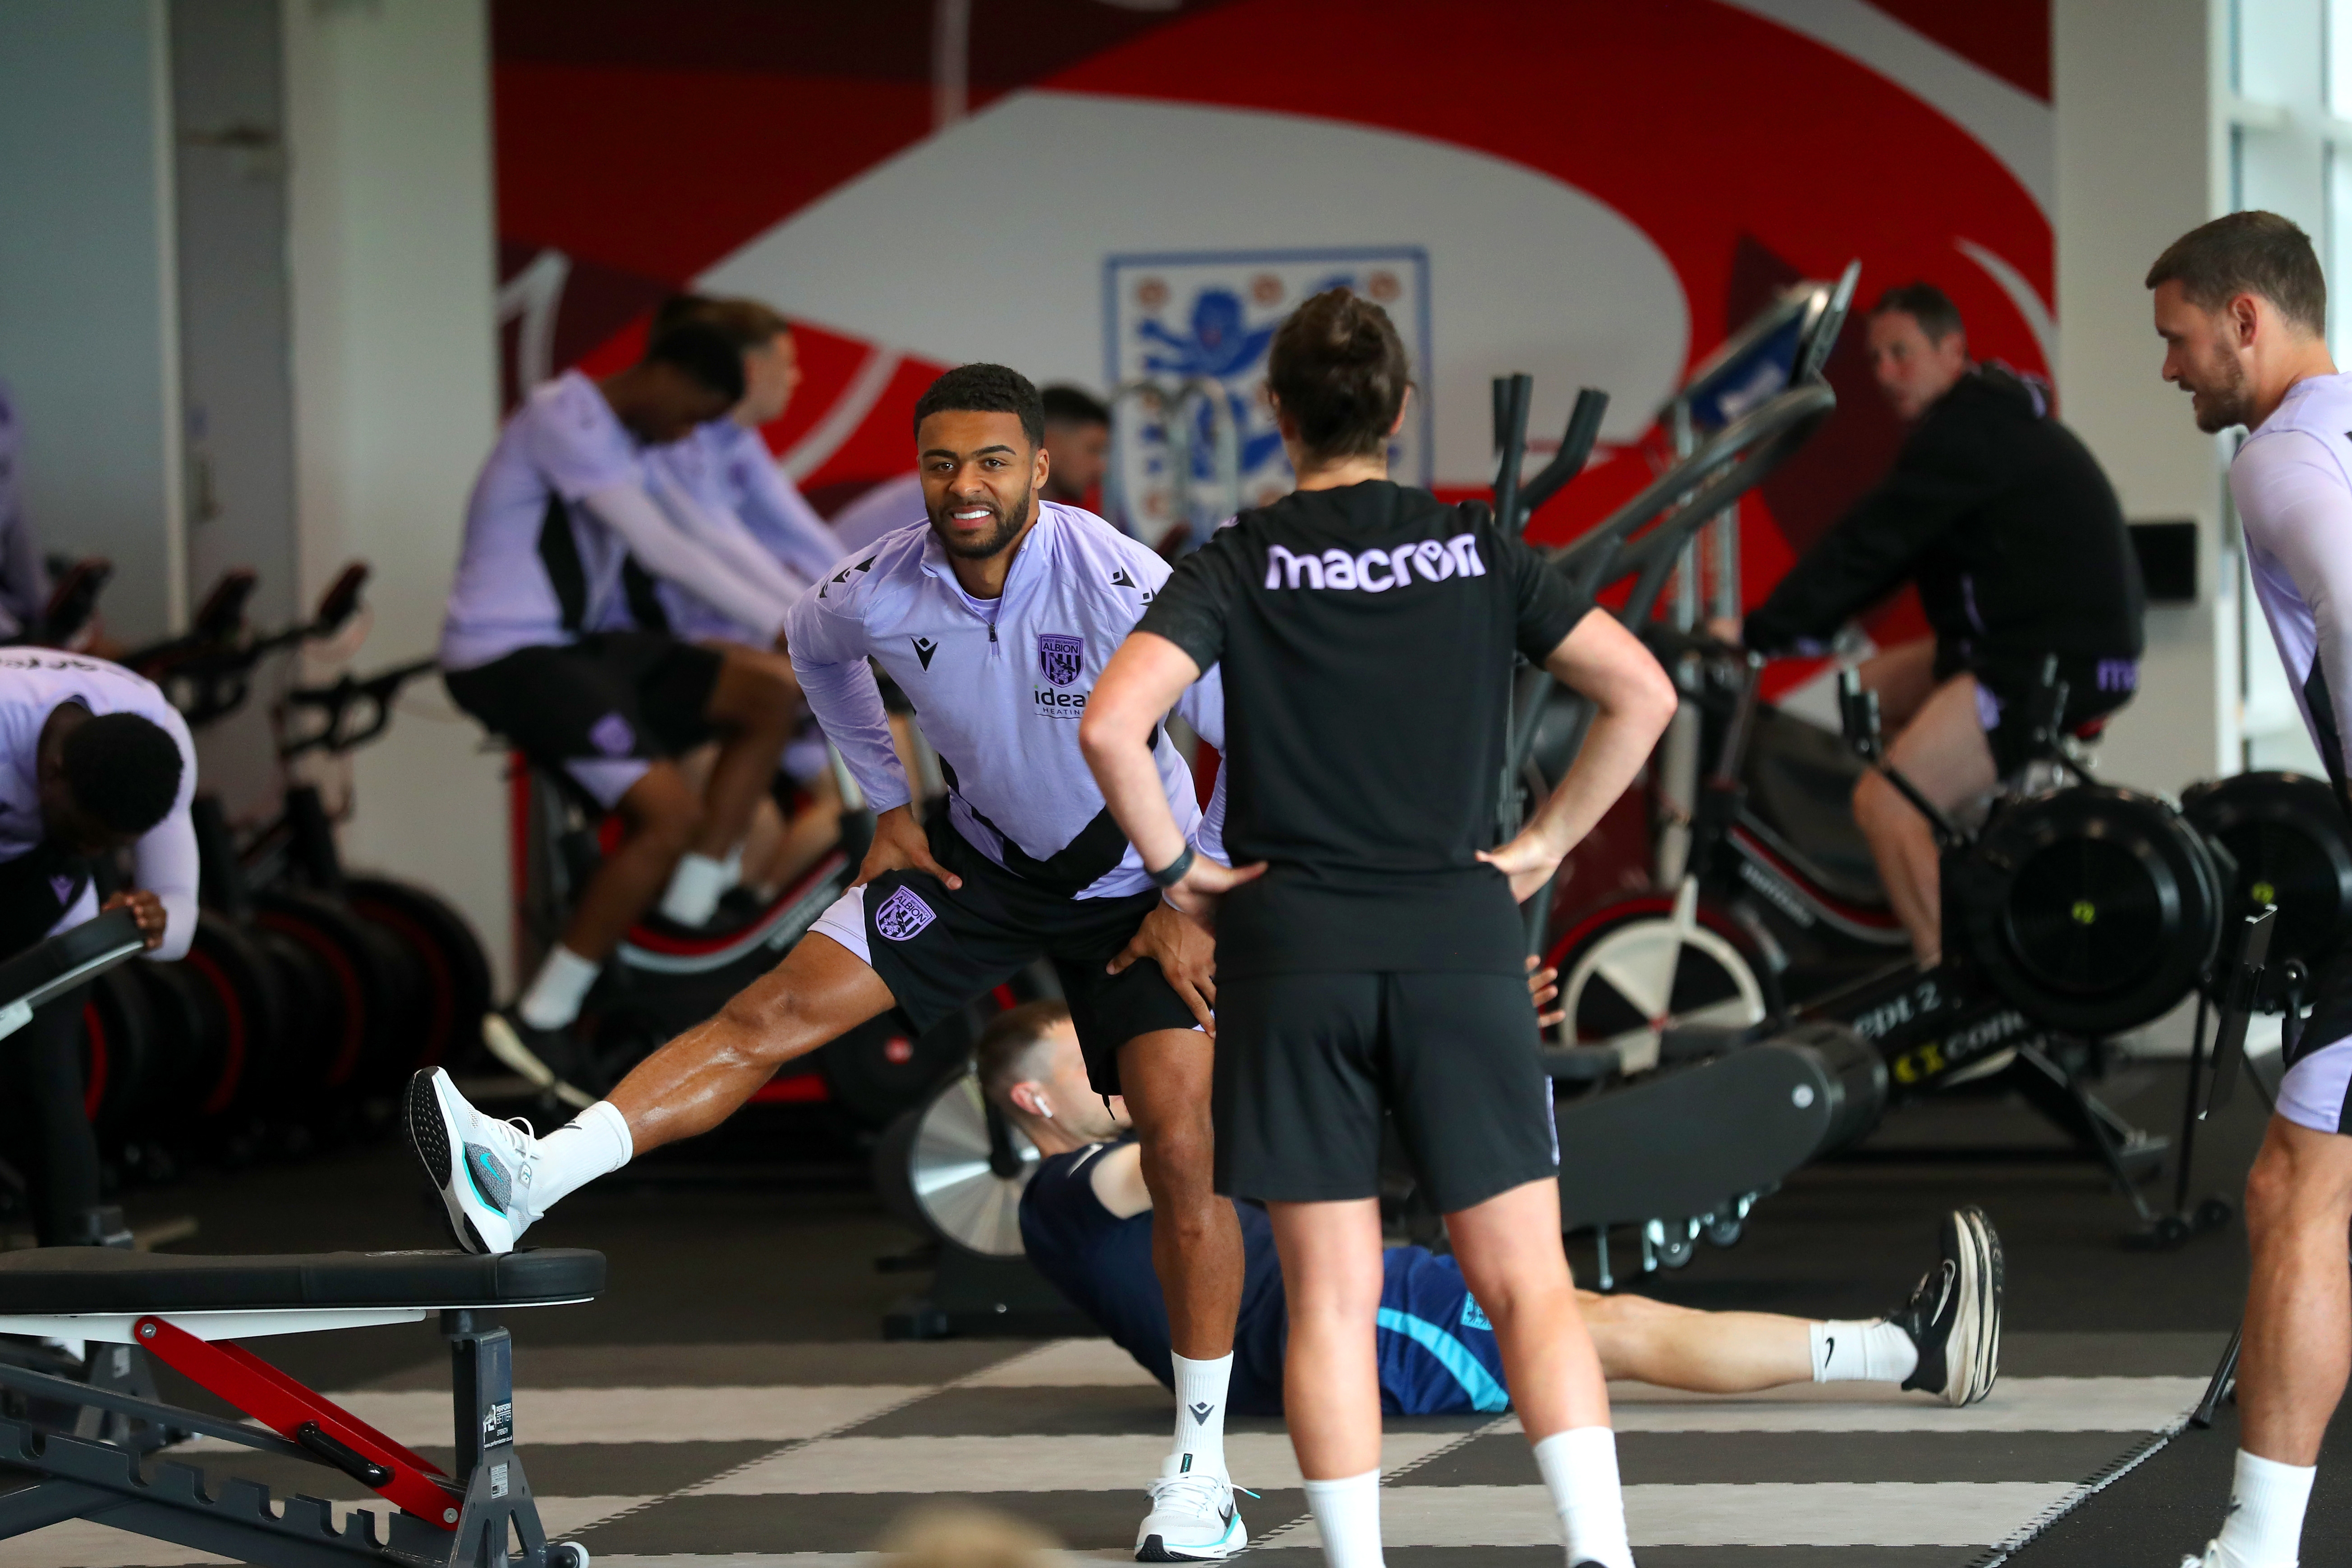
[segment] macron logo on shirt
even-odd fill
[[[1486,574],[1473,535],[1467,532],[1443,541],[1427,539],[1385,550],[1370,549],[1353,555],[1335,548],[1318,554],[1297,555],[1278,544],[1268,547],[1265,588],[1355,590],[1375,593],[1409,583],[1415,573],[1432,583],[1456,576],[1468,577]]]

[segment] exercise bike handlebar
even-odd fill
[[[325,716],[318,729],[290,740],[280,739],[279,755],[288,760],[317,749],[340,756],[374,740],[390,724],[393,702],[404,684],[438,670],[437,659],[425,658],[394,667],[361,680],[347,672],[326,686],[292,687],[282,700],[287,710],[310,710]],[[355,710],[366,716],[355,724],[350,720]]]
[[[307,642],[324,640],[339,634],[358,612],[371,568],[362,560],[349,563],[322,595],[312,616],[274,632],[245,637],[245,606],[257,580],[251,571],[228,572],[207,597],[189,633],[131,655],[125,662],[163,685],[192,727],[215,722],[240,708],[249,694],[249,675],[265,657]]]
[[[117,909],[49,937],[0,965],[0,1038],[13,1033],[31,1020],[34,1010],[48,1000],[144,951],[146,941],[134,915],[129,909]]]

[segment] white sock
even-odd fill
[[[1815,1322],[1808,1325],[1813,1381],[1820,1383],[1853,1380],[1901,1383],[1916,1370],[1918,1351],[1907,1333],[1896,1324],[1881,1320]]]
[[[1613,1432],[1606,1427],[1583,1427],[1555,1433],[1534,1445],[1534,1454],[1559,1519],[1568,1565],[1594,1563],[1604,1568],[1634,1568],[1624,1516]]]
[[[2226,1568],[2294,1568],[2308,1500],[2316,1467],[2298,1467],[2260,1458],[2240,1449],[2236,1455],[2231,1511],[2217,1539]]]
[[[1384,1568],[1380,1523],[1380,1471],[1376,1469],[1353,1477],[1329,1480],[1305,1479],[1304,1486],[1310,1512],[1322,1540],[1328,1568]]]
[[[519,1002],[518,1010],[523,1021],[535,1029],[556,1030],[570,1025],[577,1017],[583,1002],[601,970],[601,964],[580,956],[560,944],[551,948],[534,979]]]
[[[690,852],[680,860],[659,904],[659,914],[679,925],[699,926],[711,917],[722,894],[735,882],[726,862]]]
[[[526,1206],[535,1220],[560,1200],[586,1183],[627,1164],[633,1154],[633,1138],[625,1117],[609,1101],[598,1101],[561,1128],[538,1140],[533,1158],[527,1163],[524,1174]]]
[[[1181,1460],[1177,1473],[1207,1473],[1223,1477],[1228,1474],[1223,1445],[1226,1398],[1233,1354],[1211,1360],[1195,1360],[1171,1354],[1177,1405],[1173,1455]]]
[[[744,859],[744,844],[738,841],[720,863],[727,876],[730,887],[741,883],[742,879],[742,869]]]

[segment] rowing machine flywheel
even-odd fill
[[[2352,824],[2326,781],[2294,773],[2264,771],[2193,786],[2183,795],[2183,812],[2191,825],[2223,847],[2236,862],[2231,913],[2253,914],[2268,904],[2279,911],[2269,950],[2272,964],[2296,957],[2313,967],[2352,936]]]
[[[1957,879],[1947,905],[1966,925],[1969,954],[2000,994],[2035,1022],[2092,1037],[2116,1033],[2152,1020],[2189,993],[2213,960],[2221,930],[2226,882],[2221,867],[2205,840],[2168,804],[2151,796],[2109,786],[2080,786],[2037,795],[1999,810],[1971,852],[1948,864],[1947,874]]]
[[[1028,1139],[984,1104],[976,1075],[968,1072],[941,1084],[925,1103],[906,1112],[886,1131],[875,1152],[875,1171],[887,1207],[956,1247],[989,1257],[1017,1258],[1025,1252],[1019,1224],[1019,1198],[1041,1155]]]

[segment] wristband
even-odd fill
[[[1164,890],[1174,887],[1182,881],[1193,865],[1196,857],[1193,846],[1188,842],[1181,854],[1166,867],[1155,872],[1147,871],[1147,874],[1155,885]]]

